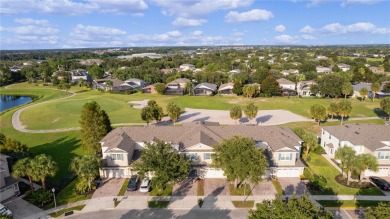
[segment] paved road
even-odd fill
[[[244,209],[231,210],[213,209],[209,210],[209,209],[178,210],[160,209],[131,210],[125,210],[111,209],[113,210],[108,210],[92,212],[80,214],[79,213],[72,216],[67,216],[67,218],[88,219],[104,218],[117,219],[126,218],[165,219],[175,218],[182,219],[228,219],[226,218],[242,219],[247,218],[248,210]]]

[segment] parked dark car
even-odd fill
[[[130,191],[136,191],[137,189],[138,184],[139,180],[139,176],[137,175],[133,175],[129,181],[127,186],[127,190]]]
[[[389,191],[390,191],[390,183],[383,179],[378,177],[369,177],[370,180],[377,186],[382,190]]]

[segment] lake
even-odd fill
[[[4,95],[0,95],[0,112],[1,112],[14,107],[27,103],[31,102],[33,99],[33,97],[27,96],[22,96]]]

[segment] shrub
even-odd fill
[[[77,194],[84,194],[88,192],[88,182],[85,178],[81,178],[77,183],[76,186],[76,190]],[[96,188],[96,184],[92,183],[91,190],[95,190]]]
[[[53,195],[51,191],[49,190],[44,190],[40,189],[35,191],[29,191],[25,193],[28,194],[29,203],[30,202],[35,205],[42,207],[52,202],[53,198]]]
[[[309,177],[309,180],[308,187],[312,189],[312,190],[323,191],[325,189],[327,182],[326,178],[323,176],[315,175],[313,175]]]

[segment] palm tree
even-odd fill
[[[34,177],[33,175],[34,180],[40,180],[42,184],[42,188],[45,189],[45,181],[46,177],[55,175],[58,168],[56,162],[52,160],[51,156],[49,156],[45,154],[40,154],[33,158],[31,165],[34,171]]]
[[[306,160],[308,157],[309,153],[311,149],[315,148],[318,144],[318,140],[315,134],[309,133],[305,133],[302,138],[304,142],[305,147],[306,147],[305,154]]]
[[[362,100],[366,100],[365,99],[369,92],[367,88],[363,87],[364,88],[361,88],[359,92],[361,96]]]
[[[343,93],[346,100],[347,95],[351,94],[353,91],[353,87],[351,83],[349,82],[347,82],[343,84],[342,87],[342,95]]]
[[[372,84],[371,89],[371,90],[373,93],[372,101],[374,101],[376,94],[376,93],[380,91],[380,83],[376,82]]]
[[[88,183],[88,190],[90,191],[92,187],[92,182],[99,174],[99,169],[101,165],[100,158],[94,155],[87,155],[83,156],[78,156],[74,158],[71,162],[70,166],[70,170],[74,172],[75,174],[81,178],[85,179]]]
[[[192,81],[190,81],[186,83],[186,88],[189,95],[192,96],[192,92],[194,87],[194,83],[193,85]]]
[[[341,115],[341,126],[343,123],[344,117],[348,117],[350,114],[352,110],[352,105],[350,101],[348,100],[341,100],[343,101],[339,102],[338,106],[339,112],[340,117]]]
[[[176,104],[172,102],[170,102],[167,106],[167,113],[170,118],[175,125],[175,122],[179,119],[181,112],[181,108]]]
[[[27,157],[17,161],[12,167],[13,171],[12,170],[12,175],[15,179],[16,178],[27,176],[29,180],[30,184],[31,190],[33,190],[33,182],[34,170],[32,167],[32,159]]]
[[[361,154],[357,156],[355,162],[355,171],[359,176],[359,183],[361,183],[361,181],[363,174],[362,174],[365,170],[369,169],[373,171],[378,171],[378,162],[376,157],[370,154]]]
[[[106,93],[108,90],[112,90],[113,85],[113,81],[109,80],[105,82],[105,84],[108,89],[107,91],[106,89]]]
[[[240,106],[233,106],[235,107],[231,108],[230,112],[230,116],[234,121],[235,119],[235,124],[237,124],[237,120],[241,119],[242,117],[242,111]]]
[[[252,103],[250,103],[244,107],[244,113],[249,120],[250,121],[254,118],[256,117],[258,111],[258,107],[251,102]]]
[[[331,114],[331,118],[333,121],[334,116],[338,116],[339,113],[338,104],[333,102],[329,104],[331,105],[329,106],[327,111],[330,116]]]
[[[355,167],[356,151],[350,147],[346,146],[342,146],[344,147],[339,147],[335,154],[335,159],[339,159],[341,162],[341,167],[343,176],[344,174],[344,170],[346,170],[347,178],[347,183],[349,186],[349,177],[350,173]]]

